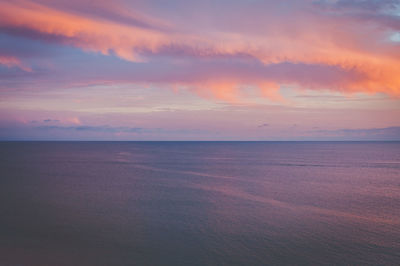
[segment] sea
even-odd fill
[[[195,265],[400,265],[400,142],[78,142],[0,142],[0,265],[44,266],[49,265]]]

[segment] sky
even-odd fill
[[[0,0],[0,140],[272,140],[400,140],[400,0],[294,0],[290,1],[254,0],[205,0],[199,1],[177,0],[164,1],[160,0]]]

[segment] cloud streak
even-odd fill
[[[107,125],[101,126],[91,126],[87,125],[77,126],[55,126],[41,125],[43,126],[39,126],[32,128],[35,129],[47,131],[55,130],[68,131],[89,132],[93,132],[114,133],[134,133],[145,132],[146,130],[142,128],[136,127],[112,127]],[[47,122],[49,121],[45,121],[43,122]]]
[[[327,130],[318,130],[310,131],[310,133],[329,138],[340,138],[344,139],[371,140],[391,140],[400,141],[400,127],[387,127],[385,128],[349,129]]]

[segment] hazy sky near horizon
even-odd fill
[[[400,140],[400,0],[294,0],[290,1],[254,0],[185,1],[137,0],[96,1],[78,0],[0,0],[0,139],[69,140]]]

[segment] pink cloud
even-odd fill
[[[7,67],[17,67],[27,72],[31,72],[32,70],[32,69],[24,64],[17,58],[13,56],[4,55],[0,55],[0,63],[1,65],[5,65]]]
[[[65,122],[77,125],[81,125],[82,124],[79,118],[77,117],[72,117],[65,119]]]
[[[9,33],[23,34],[27,32],[43,39],[49,38],[53,41],[106,55],[115,55],[125,60],[135,62],[144,62],[158,56],[169,56],[171,68],[175,68],[174,60],[186,60],[188,70],[183,73],[177,72],[163,76],[151,70],[142,77],[133,77],[129,74],[110,78],[111,82],[151,82],[167,84],[178,84],[184,87],[191,87],[201,95],[220,99],[230,102],[240,101],[240,87],[247,86],[258,87],[262,95],[275,100],[281,100],[278,90],[281,85],[291,85],[302,88],[323,89],[344,92],[360,92],[371,93],[382,92],[395,96],[400,96],[400,53],[397,47],[382,39],[389,29],[384,27],[380,20],[372,20],[371,24],[377,27],[365,25],[365,20],[361,20],[357,17],[342,16],[338,19],[331,14],[325,15],[307,1],[295,1],[293,9],[287,8],[278,9],[279,5],[267,3],[271,11],[263,16],[255,8],[250,8],[242,20],[250,20],[240,27],[235,14],[228,10],[226,15],[212,17],[217,25],[213,31],[209,27],[199,28],[196,22],[178,23],[155,17],[123,5],[119,2],[112,8],[105,2],[100,2],[96,7],[99,15],[94,14],[90,15],[80,10],[78,2],[56,4],[46,1],[15,0],[0,3],[0,27],[7,29]],[[222,69],[210,64],[208,69],[204,69],[201,62],[209,60],[221,61],[228,58],[254,60],[260,63],[254,73],[237,68]],[[8,66],[17,66],[25,70],[30,70],[21,63],[21,59],[4,57],[0,62]],[[295,65],[302,65],[305,73],[301,73],[301,69]],[[201,16],[208,16],[206,7]],[[87,82],[100,82],[93,78]],[[340,8],[355,8],[345,5]],[[110,13],[103,11],[110,7]],[[314,66],[314,74],[309,66]],[[285,65],[285,69],[278,68]],[[331,71],[324,70],[329,67]]]

